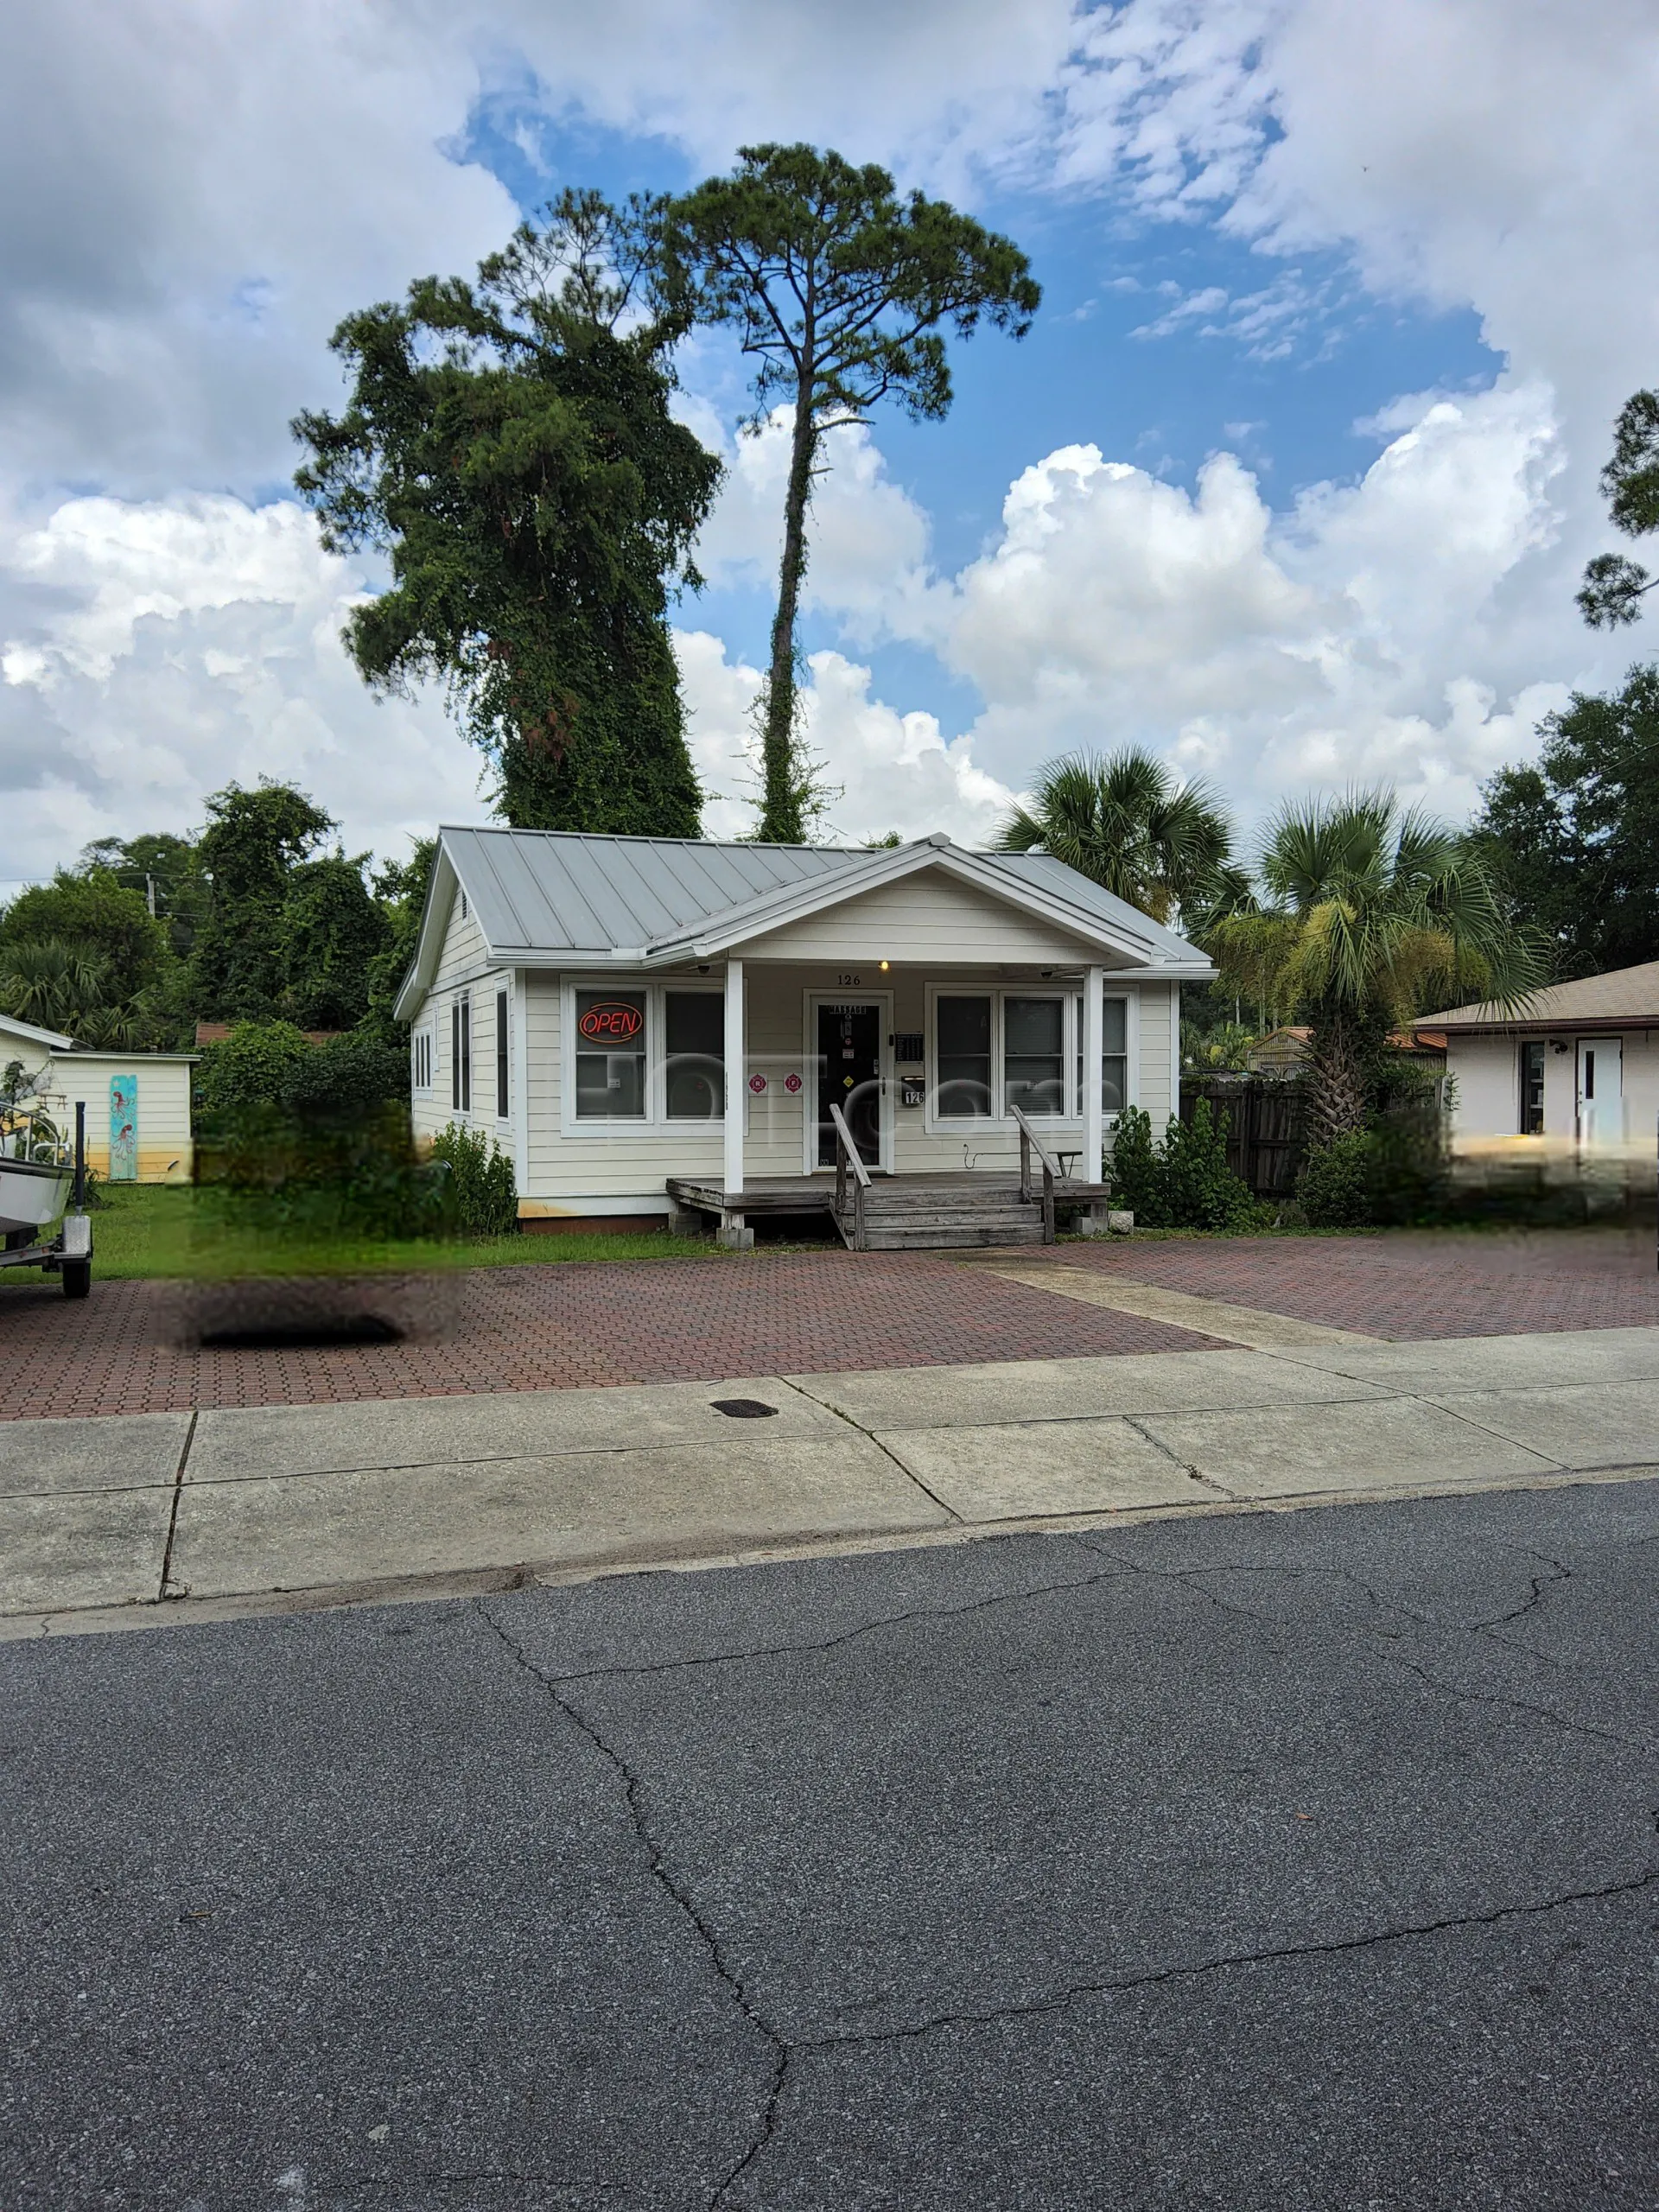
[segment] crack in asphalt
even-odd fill
[[[772,2076],[757,2125],[740,2158],[722,2178],[709,2200],[709,2212],[724,2200],[729,2190],[773,2136],[791,2049],[775,2025],[756,2005],[742,1979],[728,1961],[717,1931],[705,1916],[686,1883],[670,1867],[664,1850],[652,1834],[645,1808],[643,1780],[593,1720],[562,1691],[562,1679],[543,1670],[480,1599],[474,1606],[518,1666],[543,1688],[550,1700],[593,1746],[621,1780],[626,1808],[637,1840],[646,1855],[649,1872],[696,1936],[713,1970],[753,2029],[769,2045],[773,2059]]]
[[[558,1673],[543,1679],[561,1683],[653,1676],[702,1667],[831,1651],[889,1627],[929,1619],[959,1618],[1047,1595],[1090,1588],[1109,1580],[1122,1579],[1124,1569],[1118,1567],[994,1594],[959,1605],[922,1605],[876,1618],[821,1640],[737,1649],[656,1662],[604,1666]]]
[[[1570,1907],[1641,1892],[1659,1879],[1659,1866],[1620,1881],[1527,1903],[1389,1928],[1351,1937],[1232,1954],[1149,1970],[1141,1974],[1076,1983],[1041,1998],[987,2009],[938,2015],[899,2027],[851,2035],[798,2039],[792,2048],[813,2051],[918,2038],[951,2027],[992,2024],[1001,2020],[1041,2016],[1091,1996],[1116,1994],[1235,1969],[1302,1959],[1346,1955],[1390,1943],[1498,1925],[1508,1920],[1535,1917]]]

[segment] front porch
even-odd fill
[[[1005,1173],[943,1172],[873,1175],[861,1185],[855,1176],[829,1174],[747,1179],[733,1192],[719,1179],[670,1177],[665,1186],[677,1216],[715,1216],[721,1240],[740,1249],[753,1244],[753,1218],[827,1214],[849,1249],[931,1249],[1052,1243],[1061,1219],[1068,1217],[1085,1235],[1103,1225],[1109,1186],[1054,1175],[1026,1183]]]

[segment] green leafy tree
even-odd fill
[[[1567,709],[1546,719],[1538,763],[1503,767],[1485,784],[1473,835],[1517,919],[1537,926],[1549,942],[1556,971],[1573,976],[1636,964],[1659,957],[1659,666],[1633,667],[1620,691],[1610,696],[1575,694]]]
[[[386,938],[370,968],[367,1008],[363,1025],[384,1041],[402,1041],[406,1033],[392,1013],[397,996],[414,960],[432,867],[436,855],[436,839],[414,840],[408,861],[389,861],[374,874],[373,889],[386,924]]]
[[[757,429],[777,401],[791,408],[791,427],[778,599],[761,714],[763,795],[757,835],[766,842],[801,842],[811,810],[812,764],[804,760],[797,730],[797,616],[807,558],[805,519],[826,435],[838,426],[866,423],[883,398],[894,397],[915,420],[942,418],[952,398],[944,330],[966,339],[982,321],[1023,336],[1041,299],[1025,255],[1008,239],[917,192],[901,200],[888,172],[802,144],[743,147],[734,175],[709,181],[669,205],[663,223],[663,264],[667,293],[701,321],[734,325],[756,369]]]
[[[1233,975],[1269,976],[1268,995],[1309,1023],[1308,1084],[1310,1147],[1315,1150],[1365,1126],[1389,1028],[1437,1002],[1477,996],[1514,1009],[1548,973],[1545,949],[1537,932],[1510,918],[1481,846],[1414,810],[1402,810],[1389,792],[1287,804],[1271,824],[1260,871],[1268,898],[1255,912],[1236,912],[1214,924],[1204,939],[1230,987]]]
[[[567,194],[480,268],[476,280],[423,278],[401,304],[381,304],[346,318],[332,340],[353,382],[344,414],[303,413],[293,427],[310,454],[296,476],[333,550],[372,548],[390,556],[392,588],[353,610],[343,635],[359,672],[377,691],[398,694],[429,678],[446,685],[453,713],[499,770],[498,805],[515,826],[696,836],[701,798],[689,753],[667,614],[669,579],[696,580],[688,553],[718,483],[719,463],[671,414],[671,348],[685,323],[661,305],[647,276],[656,248],[657,207],[639,199],[618,211],[593,193]]]
[[[1200,783],[1182,784],[1166,765],[1141,749],[1129,748],[1109,756],[1069,756],[1048,764],[1039,774],[1031,808],[1018,807],[999,832],[998,849],[1007,852],[1046,852],[1164,924],[1175,908],[1214,893],[1230,856],[1232,827],[1215,797]]]
[[[207,823],[198,845],[207,896],[189,969],[189,984],[197,1018],[215,1020],[262,1020],[281,1013],[289,976],[284,912],[292,876],[336,826],[332,817],[295,786],[267,780],[251,791],[233,783],[206,801]]]
[[[1632,396],[1623,407],[1615,424],[1614,451],[1600,478],[1614,526],[1632,539],[1649,536],[1659,528],[1659,392],[1643,389]],[[1592,626],[1611,628],[1635,623],[1642,611],[1639,602],[1656,581],[1637,563],[1622,555],[1605,554],[1592,558],[1586,567],[1576,602]]]
[[[0,954],[29,944],[54,944],[84,980],[79,987],[85,994],[95,981],[95,998],[84,998],[84,1004],[130,1008],[163,979],[171,959],[168,938],[139,893],[118,881],[109,870],[97,868],[79,877],[60,868],[54,877],[17,894],[0,918]]]
[[[284,981],[282,996],[285,1012],[302,1029],[346,1030],[361,1020],[368,1010],[375,962],[385,948],[391,931],[387,915],[371,893],[363,878],[369,855],[353,859],[337,853],[300,863],[289,875],[282,907],[279,953]]]
[[[193,948],[195,930],[205,897],[195,841],[168,833],[143,833],[130,838],[109,837],[88,845],[80,855],[79,872],[86,874],[100,869],[144,896],[147,906],[166,926],[172,950],[181,959],[188,959]]]

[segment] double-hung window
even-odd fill
[[[1002,1088],[1004,1113],[1018,1106],[1028,1117],[1060,1117],[1065,1114],[1065,1000],[1058,996],[1004,996],[1002,1002]]]
[[[575,994],[575,1113],[578,1119],[601,1121],[644,1121],[647,1111],[648,997],[644,988],[606,990],[579,990]]]
[[[724,1039],[724,995],[712,991],[670,991],[663,993],[664,1045],[664,1111],[668,1121],[706,1121],[721,1117],[725,1109]]]
[[[992,1069],[993,1001],[988,995],[938,996],[935,1002],[936,1051],[935,1116],[943,1119],[984,1119],[993,1116]]]
[[[719,988],[676,988],[653,983],[608,988],[576,987],[567,996],[570,1029],[570,1116],[575,1122],[646,1124],[718,1122],[725,1111],[724,996]]]
[[[497,991],[495,1003],[496,1021],[495,1037],[496,1113],[499,1119],[508,1119],[510,1111],[509,1058],[510,1027],[509,1023],[509,995],[505,989]]]
[[[1128,1001],[1121,997],[1103,997],[1101,1072],[1103,1111],[1108,1117],[1120,1113],[1128,1100]],[[1083,1002],[1081,996],[1074,1001],[1077,1033],[1077,1075],[1079,1115],[1083,1110],[1084,1063],[1082,1054]]]
[[[462,994],[452,1003],[451,1068],[452,1109],[458,1111],[471,1111],[472,1037],[470,995]]]
[[[423,1028],[413,1033],[411,1038],[411,1087],[416,1090],[430,1090],[433,1079],[433,1037],[431,1030]]]

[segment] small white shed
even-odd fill
[[[86,1104],[86,1165],[106,1180],[188,1183],[193,1173],[192,1071],[198,1056],[189,1053],[121,1052],[81,1048],[71,1038],[0,1014],[0,1065],[20,1061],[28,1075],[36,1079],[34,1099],[66,1135],[73,1139],[76,1103]]]
[[[969,852],[943,836],[879,850],[593,836],[491,828],[442,828],[416,954],[396,1009],[410,1025],[416,1131],[430,1137],[453,1120],[486,1128],[512,1157],[526,1225],[660,1223],[680,1205],[706,1205],[740,1228],[745,1213],[819,1205],[837,1170],[833,1103],[874,1179],[1008,1179],[1020,1163],[1019,1105],[1071,1175],[1095,1176],[1116,1116],[1126,1103],[1144,1106],[1159,1130],[1179,1109],[1179,984],[1214,972],[1193,946],[1052,857]]]
[[[1421,1017],[1417,1027],[1445,1033],[1448,1076],[1455,1079],[1454,1142],[1460,1151],[1532,1148],[1542,1154],[1569,1151],[1652,1157],[1659,1115],[1659,960],[1541,989],[1531,995],[1521,1014],[1512,1015],[1490,1005],[1471,1005]]]

